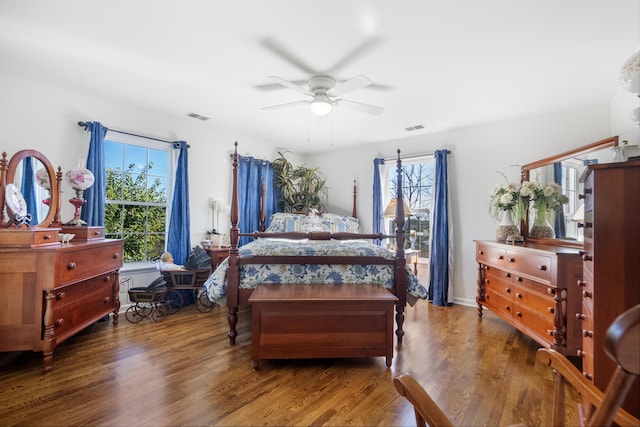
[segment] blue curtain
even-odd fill
[[[428,291],[428,296],[434,305],[443,306],[449,305],[448,293],[449,289],[449,255],[450,251],[449,242],[449,214],[448,210],[449,200],[448,191],[447,150],[436,150],[435,155],[434,203],[432,219],[433,223],[432,226],[430,268],[430,275]]]
[[[372,232],[375,234],[384,231],[383,216],[382,187],[380,172],[380,168],[384,163],[384,158],[375,158],[374,161],[373,195],[373,221],[372,219],[373,228]],[[379,246],[381,245],[381,240],[374,240],[374,243]]]
[[[31,225],[35,225],[39,223],[38,218],[38,204],[36,196],[36,185],[34,181],[35,179],[33,167],[33,157],[27,157],[23,159],[23,167],[21,183],[21,191],[25,200],[28,214],[31,214],[31,219],[27,222]]]
[[[556,206],[556,212],[554,226],[555,236],[558,238],[563,238],[566,236],[565,223],[564,213],[562,204],[561,205]],[[554,182],[562,186],[562,162],[555,162],[553,166],[554,166]]]
[[[190,218],[189,195],[188,168],[188,144],[184,141],[174,142],[174,148],[180,150],[176,172],[168,234],[167,249],[173,256],[176,264],[186,265],[191,250],[190,235]]]
[[[261,202],[261,190],[263,183],[265,186],[265,205],[266,225],[267,227],[271,216],[277,209],[277,204],[278,196],[275,191],[273,166],[269,161],[242,156],[238,156],[238,190],[239,222],[238,226],[241,233],[250,233],[259,230],[259,225]],[[239,239],[239,247],[251,241],[251,238],[242,235]]]
[[[84,191],[84,197],[86,202],[81,211],[81,219],[85,221],[88,226],[104,226],[105,222],[106,177],[104,140],[108,129],[97,122],[85,122],[86,128],[91,134],[90,143],[86,166],[94,175],[95,180],[93,185]]]

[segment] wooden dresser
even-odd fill
[[[580,291],[575,285],[582,275],[582,263],[578,249],[547,245],[529,244],[522,246],[509,245],[488,241],[476,241],[476,260],[479,266],[477,303],[480,317],[484,306],[545,347],[554,349],[566,355],[576,355],[580,344],[580,325],[574,314],[580,306]]]
[[[585,220],[584,225],[583,279],[578,283],[582,296],[582,307],[576,315],[580,320],[583,337],[579,354],[582,358],[582,367],[584,376],[593,380],[596,386],[604,390],[615,368],[615,364],[605,353],[603,349],[605,334],[609,326],[619,314],[640,303],[640,161],[636,160],[623,163],[597,164],[589,166],[581,178],[584,185]],[[624,407],[636,416],[640,416],[640,381],[636,381]]]
[[[229,256],[229,247],[208,247],[210,248],[205,248],[206,252],[210,255],[211,261],[212,271],[215,270],[220,263]]]
[[[119,270],[122,265],[123,241],[100,239],[80,241],[62,245],[58,241],[59,228],[36,228],[30,230],[0,229],[0,239],[3,243],[0,247],[0,351],[15,351],[30,350],[43,353],[45,371],[49,371],[53,364],[53,355],[56,345],[112,312],[114,325],[118,324],[119,296]],[[31,243],[10,243],[23,240],[30,236]]]

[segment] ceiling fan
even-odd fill
[[[307,101],[299,101],[271,106],[262,108],[265,110],[284,108],[301,104],[308,104],[312,112],[317,115],[323,116],[331,112],[334,106],[342,106],[365,113],[377,115],[381,114],[384,110],[383,108],[354,101],[338,98],[340,96],[346,93],[371,85],[372,83],[370,79],[363,75],[359,75],[353,78],[338,84],[335,79],[329,76],[319,75],[310,78],[307,82],[308,89],[295,83],[276,76],[271,76],[268,78],[283,86],[290,88],[312,98]]]

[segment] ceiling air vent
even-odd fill
[[[408,132],[422,129],[425,127],[422,125],[416,125],[414,126],[407,127],[404,129]]]
[[[197,119],[204,121],[209,120],[210,118],[205,116],[194,113],[190,113],[186,116]]]

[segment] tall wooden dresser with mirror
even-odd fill
[[[580,173],[571,181],[577,184],[569,190],[576,194],[576,203],[568,213],[575,222],[573,231],[554,238],[536,238],[528,234],[528,221],[523,221],[521,232],[526,242],[522,247],[481,241],[476,242],[476,260],[479,265],[477,302],[480,312],[486,307],[541,344],[561,351],[580,367],[585,377],[591,379],[598,388],[604,390],[615,369],[615,364],[604,352],[604,337],[609,326],[617,316],[640,302],[640,159],[612,164],[612,148],[619,144],[616,136],[523,166],[523,180],[529,180],[530,175],[553,176],[553,172],[543,170],[558,165],[582,165]],[[633,416],[640,417],[640,381],[636,380],[624,406]],[[545,286],[550,295],[544,300]],[[523,307],[525,299],[529,303]]]
[[[60,170],[56,173],[46,157],[35,150],[24,150],[17,153],[8,161],[4,152],[0,164],[0,351],[28,351],[43,352],[44,371],[52,370],[54,349],[57,345],[97,321],[112,313],[114,326],[118,324],[119,296],[119,270],[122,266],[123,241],[104,239],[101,231],[94,227],[88,234],[82,227],[69,243],[61,243],[59,237],[62,226],[60,219],[60,185],[62,174]],[[44,174],[39,176],[48,196],[37,202],[36,209],[41,210],[40,202],[46,207],[40,216],[29,212],[19,187],[27,184],[23,169],[27,161],[34,161],[33,171],[42,169]],[[38,224],[29,225],[28,220],[38,217]],[[72,232],[67,226],[64,232]]]

